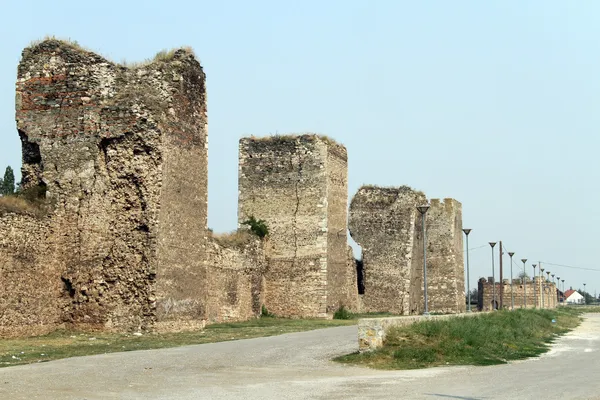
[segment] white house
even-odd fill
[[[565,303],[572,304],[584,304],[585,302],[584,296],[572,289],[565,291],[564,295],[565,297]]]

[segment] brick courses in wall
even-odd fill
[[[130,68],[113,63],[72,43],[51,39],[33,45],[23,51],[16,84],[16,119],[23,150],[22,184],[24,189],[39,193],[48,207],[48,214],[41,219],[10,213],[1,216],[0,277],[3,336],[44,333],[58,326],[121,331],[192,329],[211,322],[244,319],[256,314],[262,293],[260,276],[264,263],[263,249],[254,244],[240,249],[224,248],[207,239],[207,120],[205,74],[190,50],[180,49],[160,56],[148,63]]]
[[[354,264],[348,260],[347,229],[347,153],[344,147],[322,136],[307,134],[260,138],[244,138],[240,140],[239,167],[239,198],[238,221],[241,225],[250,216],[267,221],[271,245],[265,277],[265,304],[269,311],[277,315],[295,317],[326,317],[342,305],[351,309],[355,308],[357,292]]]

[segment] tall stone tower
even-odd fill
[[[16,101],[16,120],[23,147],[23,188],[37,188],[37,193],[54,206],[48,218],[51,231],[48,246],[57,281],[64,283],[62,320],[66,322],[115,329],[146,329],[157,323],[194,325],[203,317],[204,253],[207,219],[207,122],[205,74],[191,51],[182,49],[158,56],[151,63],[131,68],[115,64],[74,44],[56,40],[46,40],[24,50],[18,69]]]
[[[362,247],[364,279],[363,309],[367,312],[392,312],[405,315],[422,313],[424,309],[424,290],[423,239],[422,218],[416,207],[427,202],[425,195],[406,186],[390,187],[362,186],[353,198],[350,206],[349,227],[353,239]],[[459,313],[465,311],[464,277],[461,203],[453,199],[432,199],[425,220],[426,229],[428,308],[429,312],[446,313]]]
[[[464,256],[462,224],[462,204],[456,200],[448,198],[442,200],[433,198],[430,202],[431,207],[427,213],[426,221],[427,237],[427,264],[429,308],[431,312],[450,313],[460,313],[466,311]]]
[[[426,202],[426,195],[407,186],[393,187],[362,186],[353,198],[350,206],[349,227],[352,238],[361,246],[364,272],[364,284],[363,307],[365,312],[391,312],[405,315],[419,313],[421,305],[423,269],[422,242],[418,236],[421,221],[416,206]]]
[[[265,276],[265,303],[268,309],[276,315],[299,317],[324,317],[342,305],[351,309],[355,308],[357,292],[355,265],[349,261],[347,239],[347,152],[345,147],[325,137],[307,134],[296,136],[279,136],[263,138],[244,138],[240,140],[239,169],[239,199],[238,220],[240,224],[252,216],[266,221],[270,232],[269,266]]]

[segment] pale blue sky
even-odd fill
[[[600,119],[600,3],[591,1],[241,1],[2,1],[0,58],[0,172],[8,164],[20,168],[20,145],[14,122],[14,85],[20,52],[33,40],[49,35],[71,39],[115,61],[140,61],[167,47],[192,46],[207,72],[209,127],[209,226],[219,232],[236,229],[238,139],[243,136],[312,131],[330,136],[346,145],[349,153],[349,188],[351,197],[361,184],[406,185],[425,191],[429,198],[454,197],[463,203],[463,226],[474,228],[469,241],[472,248],[500,238],[517,257],[597,269],[600,215],[595,208],[600,199],[599,137]],[[548,266],[577,289],[585,280],[589,292],[600,288],[600,272]],[[489,246],[471,252],[471,281],[491,274]]]

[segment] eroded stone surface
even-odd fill
[[[356,291],[355,268],[348,259],[346,228],[347,224],[347,153],[344,147],[318,135],[300,135],[263,138],[243,138],[240,142],[239,181],[239,205],[238,216],[240,224],[251,216],[267,221],[272,248],[269,254],[268,268],[265,277],[265,303],[268,309],[277,315],[288,316],[326,316],[342,305],[352,309],[356,303]]]
[[[260,269],[261,248],[236,250],[222,248],[207,240],[207,122],[205,74],[190,50],[179,49],[134,68],[121,66],[72,44],[56,40],[47,40],[23,50],[16,86],[16,118],[23,149],[23,187],[28,190],[37,188],[51,208],[42,220],[10,215],[2,217],[3,240],[0,249],[0,285],[7,288],[19,281],[19,287],[5,292],[0,307],[5,318],[4,333],[25,331],[39,333],[62,324],[86,328],[117,330],[187,329],[222,320],[245,319],[257,309],[233,300],[250,298],[261,293],[254,271]],[[14,299],[36,302],[24,318],[8,318],[19,310]],[[229,298],[210,295],[219,290],[229,294]],[[43,295],[47,304],[36,301]]]
[[[364,286],[365,290],[362,300],[364,312],[391,312],[405,315],[418,313],[420,309],[422,279],[423,275],[422,237],[416,237],[421,221],[416,206],[426,202],[425,194],[405,186],[395,188],[370,186],[364,186],[358,190],[351,202],[349,216],[349,226],[351,237],[362,247],[362,259],[364,271]]]

